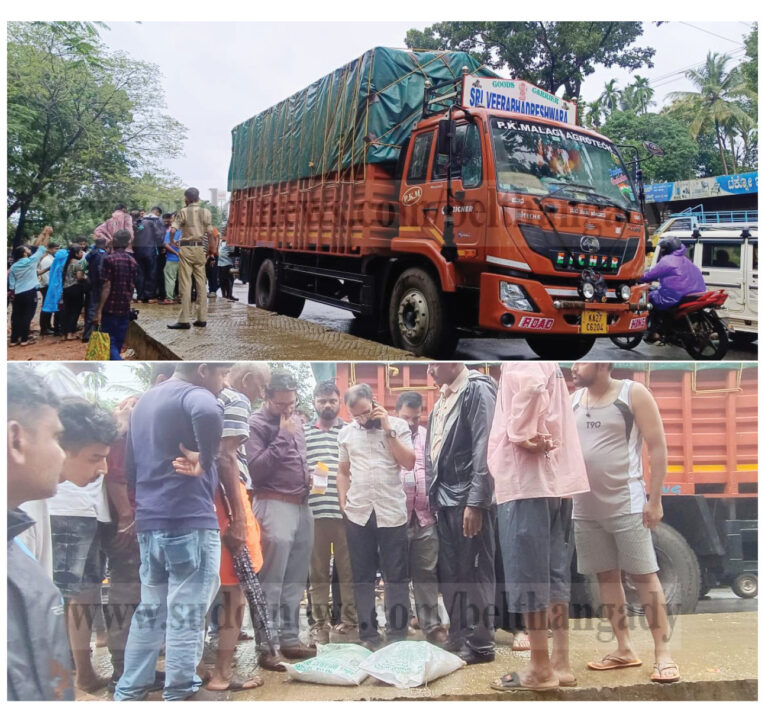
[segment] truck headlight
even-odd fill
[[[500,291],[499,298],[503,305],[512,310],[523,311],[534,311],[533,306],[526,293],[521,287],[513,283],[501,282],[499,290]]]
[[[585,281],[580,284],[579,290],[582,296],[586,301],[590,301],[594,298],[595,294],[595,285],[589,281]]]
[[[631,293],[631,287],[627,284],[623,284],[618,287],[617,291],[617,295],[621,301],[626,302],[630,301]]]

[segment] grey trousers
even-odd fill
[[[271,499],[254,500],[253,510],[260,527],[263,564],[258,574],[270,612],[273,625],[281,646],[295,646],[299,644],[299,615],[300,603],[307,583],[314,536],[314,521],[308,504],[299,505]]]
[[[422,528],[417,521],[412,520],[408,527],[408,558],[409,576],[413,586],[416,614],[420,627],[426,635],[441,624],[438,608],[438,599],[439,591],[437,569],[439,546],[436,523]]]

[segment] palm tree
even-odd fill
[[[694,84],[698,91],[690,92],[673,92],[668,95],[677,105],[679,110],[690,110],[692,119],[689,125],[692,136],[696,138],[710,127],[714,128],[724,172],[728,173],[725,155],[726,127],[736,124],[747,130],[756,124],[749,115],[741,108],[736,100],[743,97],[756,99],[756,95],[747,86],[738,68],[727,71],[728,56],[717,53],[708,53],[705,64],[699,68],[688,70],[685,74],[686,78]]]
[[[649,106],[656,104],[651,101],[655,91],[650,87],[649,79],[634,74],[634,83],[630,85],[633,89],[633,96],[637,106],[641,113],[647,113]]]
[[[588,103],[585,116],[585,126],[596,130],[600,128],[601,124],[601,117],[602,111],[600,101],[599,99]]]
[[[620,90],[616,87],[617,81],[615,78],[604,84],[604,89],[598,99],[600,105],[603,109],[607,118],[611,113],[617,110],[620,100]]]
[[[620,91],[620,107],[622,111],[627,111],[637,113],[639,108],[638,98],[636,94],[634,85],[629,84],[625,89]]]

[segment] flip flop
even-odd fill
[[[587,666],[589,670],[603,671],[619,669],[640,666],[642,665],[642,661],[638,659],[632,660],[622,657],[609,654],[604,656],[600,662],[589,662]]]
[[[680,680],[680,674],[678,666],[674,663],[670,662],[662,666],[655,662],[653,668],[653,673],[650,678],[652,682],[661,683],[673,683]],[[661,674],[669,670],[672,670],[672,674],[665,676]]]
[[[523,684],[517,672],[513,672],[493,681],[490,685],[491,688],[498,691],[514,691],[518,690],[537,691],[548,691],[560,688],[559,684],[549,685],[536,685],[532,686]]]
[[[204,687],[209,691],[215,692],[230,691],[241,691],[254,689],[263,686],[264,682],[260,677],[254,676],[246,680],[243,680],[233,675],[226,688],[213,688],[209,686],[210,682]],[[253,682],[252,686],[247,686]]]

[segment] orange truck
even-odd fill
[[[712,586],[730,586],[741,598],[757,596],[758,388],[756,363],[617,363],[614,376],[643,382],[652,392],[661,412],[668,446],[668,473],[663,494],[664,521],[653,531],[661,578],[671,608],[681,613],[694,612],[698,601]],[[403,391],[416,390],[424,397],[424,422],[440,396],[423,363],[337,363],[335,367],[336,382],[342,394],[352,383],[370,383],[376,400],[393,413],[397,398]],[[596,582],[584,581],[574,570],[573,604],[578,614],[600,603]],[[469,365],[498,379],[499,363],[481,363]],[[639,611],[635,590],[628,581],[627,590],[629,605]],[[569,363],[562,363],[564,373],[570,384]],[[316,376],[321,380],[329,376],[327,371]],[[341,413],[348,422],[349,414]]]
[[[644,268],[646,236],[638,184],[610,139],[575,125],[575,105],[522,81],[501,79],[461,52],[421,52],[377,48],[234,128],[229,180],[231,196],[227,230],[228,244],[241,250],[241,277],[249,283],[249,302],[268,310],[299,317],[307,299],[349,310],[378,338],[422,356],[445,357],[453,354],[459,334],[523,337],[540,357],[576,359],[588,353],[597,338],[633,335],[646,329],[647,287],[636,283]]]

